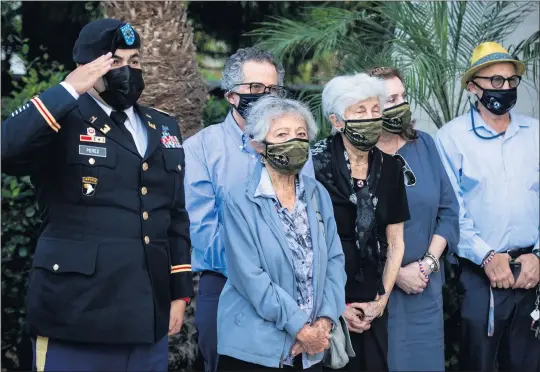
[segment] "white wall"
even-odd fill
[[[540,87],[534,88],[530,76],[533,72],[529,72],[529,76],[525,75],[518,89],[518,100],[514,108],[518,113],[539,118],[540,114],[539,91]],[[535,11],[530,14],[524,21],[521,26],[506,39],[503,42],[503,46],[508,49],[509,45],[516,45],[521,41],[540,29],[540,3],[537,3]],[[416,105],[413,108],[413,114],[417,121],[416,128],[434,135],[437,128],[432,122],[426,112]],[[459,80],[455,82],[459,85]]]

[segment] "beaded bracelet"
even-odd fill
[[[429,277],[426,273],[422,265],[421,260],[419,260],[418,263],[419,263],[419,267],[421,272],[425,277],[427,279],[429,279]]]
[[[486,257],[481,265],[481,268],[485,267],[494,257],[495,256],[495,252],[494,251],[490,251],[492,252]]]

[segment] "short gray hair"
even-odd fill
[[[311,142],[316,139],[318,132],[318,127],[310,111],[307,106],[300,102],[295,100],[283,98],[271,95],[265,95],[252,104],[248,112],[244,132],[254,140],[258,142],[262,142],[268,133],[273,120],[289,114],[296,115],[306,123],[308,138]]]
[[[227,92],[233,89],[234,86],[243,82],[243,71],[242,69],[245,62],[252,61],[262,63],[266,62],[272,64],[276,69],[278,76],[278,84],[282,86],[285,74],[285,70],[279,61],[270,53],[256,47],[247,47],[249,48],[238,49],[236,53],[229,57],[224,66],[224,69],[222,73],[221,88]]]
[[[381,110],[383,110],[387,99],[386,85],[384,80],[376,77],[372,77],[364,73],[360,73],[355,75],[341,76],[335,77],[326,84],[322,93],[322,99],[323,111],[326,118],[333,114],[344,120],[344,115],[347,108],[352,105],[369,98],[375,97],[379,99]],[[332,133],[337,133],[336,128],[332,125]]]

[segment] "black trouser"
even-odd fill
[[[495,360],[499,362],[498,371],[523,371],[540,372],[540,340],[535,338],[533,333],[530,329],[532,319],[529,314],[533,311],[536,294],[536,289],[503,289],[493,288],[495,329],[491,338],[487,335],[490,294],[489,295],[490,282],[483,269],[465,260],[460,260],[460,264],[463,268],[460,280],[465,290],[465,295],[461,304],[462,326],[462,338],[460,348],[460,369],[464,370],[485,371],[495,371]],[[516,279],[519,274],[519,266],[510,265]]]
[[[206,271],[202,273],[199,283],[195,316],[195,322],[198,332],[198,342],[199,350],[204,359],[205,368],[205,372],[213,372],[217,371],[218,364],[217,343],[217,313],[219,298],[227,279],[222,274]]]
[[[230,357],[229,356],[221,355],[219,358],[218,367],[218,371],[258,371],[275,370],[279,370],[279,368],[267,367],[251,363]],[[307,369],[302,368],[302,356],[298,356],[294,358],[294,366],[283,365],[283,369],[293,370],[300,371],[322,371],[322,362],[315,365]]]
[[[350,332],[351,342],[356,356],[350,359],[349,364],[340,370],[345,371],[353,372],[362,371],[388,371],[388,365],[387,361],[388,351],[388,311],[386,308],[383,314],[380,318],[374,319],[371,323],[371,327],[368,331],[361,333]],[[325,370],[332,370],[325,368]]]

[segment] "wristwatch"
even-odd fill
[[[534,253],[538,259],[539,258],[540,260],[540,249],[533,251],[533,255]]]

